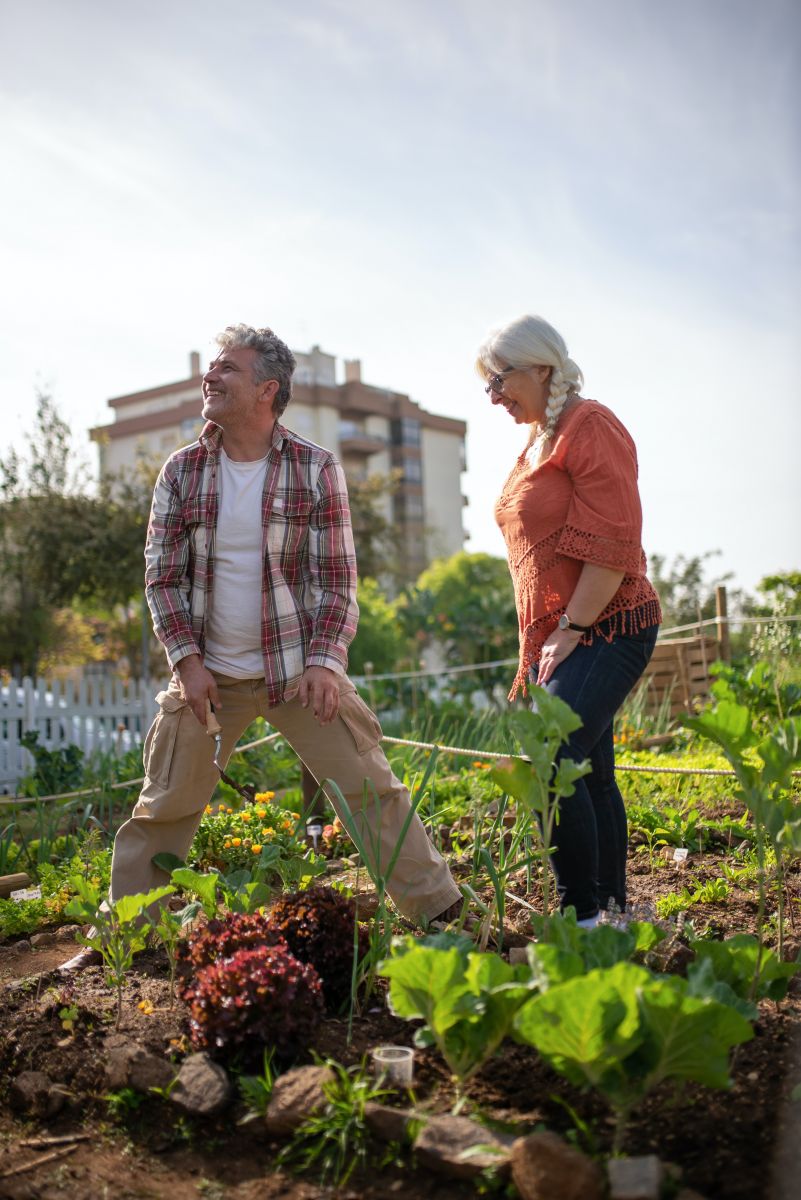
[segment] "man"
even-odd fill
[[[185,859],[203,812],[219,779],[205,722],[210,704],[222,728],[222,754],[226,760],[245,728],[259,715],[284,735],[316,780],[334,779],[361,828],[375,868],[385,875],[410,811],[409,793],[394,775],[380,746],[381,727],[346,675],[347,649],[357,629],[356,562],[344,474],[334,455],[278,423],[290,399],[295,356],[270,329],[229,325],[217,338],[220,350],[203,378],[203,415],[207,420],[199,440],[171,455],[156,482],[146,545],[146,593],[156,633],[163,644],[173,673],[168,689],[157,696],[160,710],[144,744],[145,783],[131,816],[115,836],[109,898],[145,891],[165,882],[165,873],[151,863],[154,855],[167,851]],[[453,919],[460,909],[460,892],[416,813],[409,823],[386,889],[399,910],[412,920]],[[85,951],[64,967],[87,965],[92,953]]]

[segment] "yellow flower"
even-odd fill
[[[261,830],[262,836],[267,837],[274,836],[275,831],[273,827],[266,827]]]
[[[205,807],[204,812],[207,814],[211,814],[213,811],[212,806],[208,803]]]
[[[265,803],[270,801],[274,798],[275,794],[273,791],[268,791],[266,792],[256,793],[255,800],[260,803]]]
[[[232,847],[239,847],[242,843],[242,839],[236,837],[231,840]]]
[[[256,815],[262,820],[266,815],[266,810],[262,808],[256,808]]]
[[[225,810],[226,814],[232,814],[233,812],[233,808],[229,807],[225,808]]]
[[[290,815],[296,821],[300,819],[300,814],[296,812],[291,812]]]
[[[241,815],[241,820],[246,823],[250,822],[251,818],[250,814],[244,811]]]
[[[223,848],[226,849],[230,849],[231,847],[231,843],[230,839],[227,839],[223,844]]]
[[[256,844],[251,846],[251,850],[253,854],[259,855],[262,851],[262,845]]]
[[[154,1006],[150,1001],[145,999],[139,1002],[137,1007],[146,1015],[151,1015],[155,1011]]]

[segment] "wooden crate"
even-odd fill
[[[644,677],[648,682],[646,711],[650,715],[656,715],[670,696],[670,715],[675,717],[684,712],[692,712],[698,703],[707,701],[710,696],[710,676],[709,669],[713,663],[721,657],[721,646],[716,638],[709,636],[693,636],[658,641]]]

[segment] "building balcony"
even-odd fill
[[[361,431],[354,430],[352,431],[340,431],[339,438],[339,446],[341,455],[356,456],[368,456],[387,450],[387,440],[380,436],[371,434]]]

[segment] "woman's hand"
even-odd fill
[[[545,686],[552,676],[558,665],[569,657],[582,637],[581,633],[569,629],[563,630],[556,628],[544,643],[540,659],[537,686]]]

